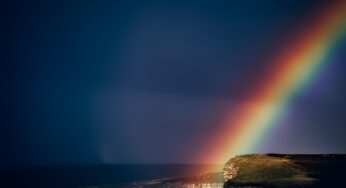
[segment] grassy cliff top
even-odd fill
[[[252,183],[256,184],[271,183],[285,183],[289,182],[301,184],[299,183],[310,183],[315,180],[309,176],[309,171],[302,166],[297,164],[292,160],[288,157],[282,156],[274,156],[262,154],[253,154],[251,155],[244,155],[238,156],[229,160],[226,164],[224,168],[224,177],[226,182],[230,182],[236,184],[241,183],[245,183],[247,184]]]

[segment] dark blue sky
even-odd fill
[[[198,162],[191,158],[191,152],[198,152],[202,140],[210,139],[225,115],[237,110],[248,98],[249,92],[260,80],[268,62],[288,40],[298,34],[301,26],[324,5],[320,2],[312,0],[262,1],[117,1],[8,1],[1,4],[2,38],[1,65],[1,165],[35,165],[91,163],[177,163]],[[346,48],[343,42],[332,60],[318,77],[293,103],[290,111],[268,137],[260,151],[296,153],[346,153],[346,138],[342,134],[346,132],[345,99],[346,93],[345,72]]]

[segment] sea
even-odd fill
[[[223,182],[220,180],[212,181],[208,182],[208,179],[202,182],[194,178],[202,175],[200,169],[218,169],[222,170],[222,165],[179,164],[105,164],[103,165],[81,165],[59,166],[43,166],[27,167],[5,168],[0,168],[0,175],[1,179],[0,183],[0,187],[24,187],[47,188],[133,188],[142,188],[146,187],[151,188],[169,188],[173,187],[190,188],[219,188],[223,187]]]

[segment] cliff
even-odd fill
[[[225,187],[257,186],[260,187],[322,187],[336,185],[343,183],[343,177],[346,161],[346,155],[291,155],[269,154],[253,154],[251,155],[241,155],[231,159],[226,163],[223,170],[223,174],[225,182]]]

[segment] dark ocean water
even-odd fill
[[[157,164],[153,165],[147,164],[145,165],[141,164],[137,165],[131,164],[133,165],[86,165],[64,166],[29,167],[9,168],[1,168],[1,178],[0,187],[15,187],[56,188],[95,187],[129,187],[126,185],[134,185],[133,182],[147,182],[147,184],[155,184],[154,181],[148,181],[151,180],[155,180],[164,178],[187,177],[200,175],[201,171],[199,170],[211,167],[215,168],[216,165],[199,165],[177,164]],[[170,184],[174,187],[185,187],[188,185],[176,185]],[[222,169],[222,165],[216,167]]]

